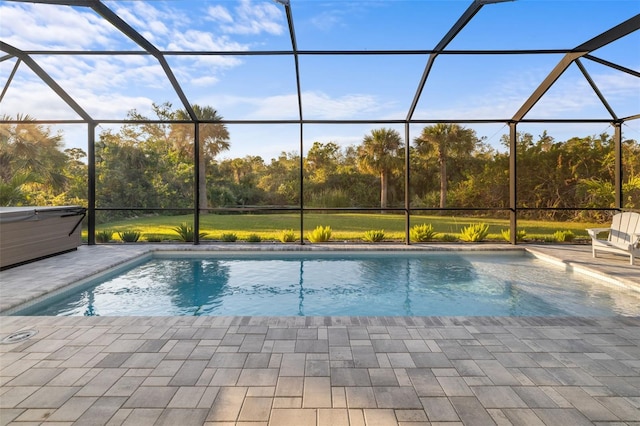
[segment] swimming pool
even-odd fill
[[[128,268],[91,281],[76,289],[19,311],[16,315],[155,316],[198,315],[299,316],[600,316],[624,315],[635,316],[640,315],[640,299],[637,293],[605,286],[599,282],[567,273],[523,252],[378,252],[304,252],[262,253],[248,252],[195,254],[161,253]]]

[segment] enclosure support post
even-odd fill
[[[95,164],[96,160],[95,151],[95,136],[96,122],[88,122],[87,152],[88,168],[87,196],[88,206],[88,245],[95,245],[95,232],[96,216],[95,212],[96,202],[95,198],[96,192],[96,169]]]
[[[200,241],[199,242],[200,208],[200,152],[199,129],[199,124],[196,120],[194,124],[194,194],[194,216],[193,231],[194,229],[193,242],[194,245],[199,245]]]
[[[301,121],[300,126],[300,160],[299,165],[300,169],[299,174],[299,180],[300,178],[299,186],[300,224],[300,245],[304,245],[304,160],[303,151],[304,147],[303,138],[303,125]]]
[[[509,122],[509,127],[510,131],[509,136],[509,197],[510,223],[510,244],[517,244],[517,176],[516,172],[517,166],[516,156],[517,150],[517,141],[516,122]]]
[[[624,207],[622,165],[622,141],[621,122],[613,122],[614,130],[615,170],[615,209],[621,209]]]
[[[411,240],[410,239],[410,148],[410,132],[409,123],[405,121],[405,189],[404,193],[405,203],[405,241],[407,245],[410,245]]]

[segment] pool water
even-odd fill
[[[298,253],[259,253],[209,254],[192,257],[157,257],[112,276],[107,276],[76,291],[18,313],[22,315],[127,316],[237,315],[268,316],[586,316],[640,315],[640,300],[638,294],[566,272],[522,252],[461,253],[407,252],[364,252]]]

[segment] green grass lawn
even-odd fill
[[[304,215],[304,237],[317,226],[330,226],[332,230],[332,241],[360,241],[367,230],[384,230],[386,241],[404,241],[405,219],[403,215],[389,214],[354,213],[309,213]],[[293,229],[299,239],[300,233],[300,215],[292,213],[280,213],[278,214],[231,214],[225,215],[211,214],[201,215],[200,231],[206,233],[204,240],[220,240],[223,233],[235,233],[239,240],[246,240],[249,235],[257,233],[264,241],[277,240],[281,230]],[[117,231],[134,230],[141,232],[141,241],[146,240],[148,236],[153,235],[162,240],[171,240],[178,241],[180,236],[172,229],[184,222],[192,226],[193,215],[182,215],[178,216],[149,216],[106,223],[96,226],[96,231],[109,230],[114,231],[113,239],[119,241]],[[440,237],[445,233],[456,237],[463,228],[473,223],[485,223],[490,226],[487,240],[504,242],[501,231],[509,228],[509,221],[505,219],[480,218],[457,216],[445,216],[437,215],[427,216],[411,215],[411,225],[423,224],[431,224]],[[584,239],[588,238],[585,228],[603,226],[595,223],[562,222],[518,220],[518,228],[526,230],[526,240],[549,240],[554,232],[571,230],[577,239]],[[87,232],[85,228],[83,235],[86,241]]]

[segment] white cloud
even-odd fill
[[[566,79],[560,78],[531,110],[527,117],[532,118],[610,118],[609,114],[593,89],[581,73],[577,79]],[[626,109],[630,107],[636,111],[640,104],[640,80],[623,72],[605,72],[601,73],[592,73],[591,76],[596,85],[615,112],[621,107]],[[635,101],[635,108],[631,107]],[[618,112],[623,116],[625,112]]]
[[[312,4],[314,11],[319,10],[309,19],[309,23],[315,28],[323,32],[329,32],[339,27],[342,28],[360,24],[369,20],[371,16],[371,12],[379,13],[379,9],[389,6],[393,7],[393,2],[385,1],[346,1],[336,1]]]
[[[510,119],[518,111],[545,78],[550,70],[540,68],[509,73],[484,86],[480,84],[474,86],[473,91],[458,90],[448,92],[446,97],[442,96],[437,98],[429,97],[429,82],[426,87],[413,118],[437,119],[441,118],[458,119]],[[561,76],[532,108],[525,118],[547,119],[594,118],[610,118],[609,114],[583,75],[575,70],[569,70]],[[616,111],[616,105],[628,105],[634,102],[639,106],[640,80],[623,72],[607,71],[600,73],[590,73],[593,79],[605,97]]]
[[[149,23],[149,29],[152,34],[157,34],[164,35],[169,33],[169,29],[167,27],[162,21],[156,20]]]
[[[176,97],[161,67],[154,58],[146,56],[122,56],[60,57],[49,56],[41,59],[40,64],[57,83],[66,92],[86,111],[95,119],[122,119],[130,109],[150,109],[152,102],[162,102]],[[76,119],[80,118],[71,109],[26,66],[22,63],[7,92],[12,95],[4,99],[2,105],[3,112],[13,115],[19,112],[28,112],[39,119]],[[150,99],[149,95],[156,96],[156,99]]]
[[[0,9],[0,14],[2,21],[0,28],[0,38],[7,43],[22,50],[49,49],[65,49],[72,50],[77,49],[98,48],[109,49],[121,46],[125,42],[122,38],[118,38],[118,32],[107,22],[88,9],[78,9],[62,6],[35,4],[1,4]]]
[[[321,92],[303,92],[302,97],[305,116],[316,117],[320,119],[341,119],[366,116],[372,116],[381,110],[381,104],[375,96],[364,94],[351,94],[343,96],[337,98],[333,98]],[[391,105],[385,105],[386,108]]]
[[[152,88],[165,87],[169,84],[165,74],[155,58],[148,56],[111,56],[104,56],[63,57],[55,56],[48,56],[39,61],[42,67],[64,88],[90,90],[99,94],[111,92],[115,90],[126,91],[131,91],[133,86],[137,89],[144,87]]]
[[[144,115],[153,117],[151,110],[152,102],[157,101],[144,96],[129,96],[122,93],[118,93],[107,95],[97,95],[89,93],[82,99],[89,107],[90,114],[97,117],[112,117],[115,119],[121,119],[125,118],[128,112],[134,109]]]
[[[369,130],[362,129],[362,131],[353,133],[341,132],[339,126],[333,126],[325,132],[320,132],[310,137],[305,138],[304,143],[306,152],[313,144],[313,142],[318,142],[325,143],[332,142],[337,144],[344,148],[353,145],[357,145],[362,143],[364,136],[370,132],[371,126],[366,127]]]
[[[251,0],[241,0],[239,5],[235,7],[233,13],[221,6],[210,7],[207,11],[209,20],[219,23],[221,31],[232,34],[257,34],[266,33],[276,35],[284,33],[283,18],[283,14],[280,8],[271,3],[261,2],[254,2]]]
[[[511,76],[502,84],[489,86],[473,93],[452,94],[443,106],[427,101],[414,113],[414,118],[433,119],[509,119],[518,111],[546,76],[547,70],[532,70]],[[610,115],[600,101],[589,84],[580,73],[568,73],[562,75],[533,107],[524,119],[557,119],[594,118],[609,119]],[[635,102],[635,112],[639,106],[640,81],[636,78],[620,72],[612,71],[605,71],[601,73],[591,73],[592,78],[618,115],[624,116],[624,110]],[[517,126],[519,131],[532,133],[536,136],[546,129],[557,141],[566,140],[571,137],[594,135],[604,132],[613,132],[607,123],[584,124],[586,123],[540,124],[522,123]],[[497,148],[503,150],[498,138],[509,130],[492,135],[480,134],[491,138],[490,143]],[[480,130],[487,126],[474,126]]]
[[[307,119],[347,119],[379,111],[380,107],[374,96],[361,94],[351,94],[335,98],[321,92],[302,92],[303,115]],[[298,117],[298,101],[296,93],[295,94],[246,99],[248,102],[255,106],[252,116],[268,119],[281,119],[285,117]]]
[[[334,98],[320,92],[303,92],[302,97],[304,119],[352,119],[357,116],[374,115],[380,109],[380,105],[374,96],[359,94],[352,94]],[[259,97],[245,97],[233,95],[216,96],[216,104],[221,111],[233,110],[245,111],[239,119],[263,119],[267,120],[290,119],[295,119],[299,118],[298,107],[298,99],[295,93],[290,94]]]
[[[37,119],[58,119],[63,120],[68,119],[72,120],[81,119],[70,106],[65,103],[60,97],[43,83],[36,80],[16,79],[10,87],[2,104],[3,113],[15,117],[18,113],[27,114]],[[119,119],[124,118],[129,110],[135,108],[139,110],[149,110],[153,100],[143,96],[131,96],[124,93],[106,93],[98,94],[85,89],[76,89],[74,93],[76,102],[90,115],[97,118],[104,118]]]
[[[123,7],[117,7],[114,11],[120,18],[128,24],[135,29],[145,31],[147,28],[145,20],[137,16],[134,11]]]
[[[104,108],[91,104],[108,102],[119,103],[128,96],[120,97],[117,94],[141,94],[147,100],[149,95],[157,97],[156,102],[175,98],[175,92],[155,58],[143,55],[97,56],[35,56],[33,57],[53,79],[80,104],[90,104],[98,118],[123,118],[124,114],[116,105]],[[73,50],[110,49],[140,49],[136,45],[103,19],[87,8],[75,8],[63,6],[21,4],[15,5],[0,4],[0,14],[2,18],[0,33],[2,40],[21,49],[64,49]],[[217,37],[211,33],[191,28],[193,24],[179,11],[167,8],[161,8],[147,2],[132,2],[130,10],[122,7],[123,3],[109,2],[119,16],[153,42],[162,44],[164,40],[174,50],[209,50],[216,51],[233,50],[242,51],[248,49],[247,45],[234,41],[227,34]],[[181,80],[201,87],[215,84],[219,81],[218,71],[235,67],[242,63],[239,57],[216,56],[185,57],[175,56],[168,59],[172,62],[174,72]],[[23,63],[20,68],[27,72],[20,72],[12,84],[14,88],[21,84],[26,85],[40,81]],[[59,108],[41,108],[34,108],[40,119],[59,118]],[[38,82],[38,88],[47,87]],[[30,104],[26,98],[23,107]],[[24,93],[23,97],[28,98],[30,93]],[[137,107],[131,104],[126,110]],[[141,98],[131,95],[137,101]]]
[[[168,45],[169,50],[189,50],[212,51],[244,51],[249,48],[244,44],[233,41],[227,36],[216,37],[211,33],[192,29],[184,32],[174,34],[171,41]]]
[[[207,10],[207,16],[210,20],[227,24],[232,23],[233,19],[230,12],[224,7],[220,5],[210,6]]]
[[[142,36],[161,50],[170,42],[175,35],[180,33],[190,27],[191,21],[181,10],[174,8],[157,6],[149,2],[140,1],[123,4],[117,2],[113,4],[115,13],[119,16],[128,24],[141,34]]]
[[[277,35],[283,33],[284,28],[281,24],[283,17],[282,11],[274,4],[269,3],[255,4],[248,0],[241,0],[241,3],[237,10],[240,20],[239,32],[243,34],[258,34],[264,32]]]
[[[115,12],[125,21],[161,50],[209,50],[214,51],[235,50],[242,51],[248,49],[247,45],[232,40],[226,35],[220,35],[216,33],[239,33],[228,29],[230,24],[232,27],[248,25],[254,25],[250,19],[251,13],[235,13],[239,16],[234,19],[224,6],[211,6],[201,14],[197,7],[197,3],[191,4],[193,15],[186,15],[184,11],[175,8],[161,7],[149,2],[134,2],[123,4],[118,2]],[[200,29],[203,20],[214,21],[218,23],[214,26],[208,25],[206,29]],[[254,15],[260,15],[260,7],[255,7]]]
[[[336,27],[344,26],[344,12],[334,9],[335,10],[324,11],[317,15],[312,18],[310,22],[314,27],[324,32],[327,32],[332,30]]]
[[[169,62],[179,82],[186,91],[189,86],[195,86],[200,88],[213,86],[219,83],[222,79],[218,76],[219,70],[230,69],[236,67],[242,62],[237,57],[223,56],[216,56],[188,56],[169,57]]]
[[[620,72],[618,73],[603,73],[593,74],[592,77],[596,84],[607,98],[610,96],[616,100],[628,100],[636,102],[636,107],[640,107],[640,79],[625,73]]]
[[[36,80],[26,81],[21,81],[16,79],[11,85],[7,91],[2,103],[2,114],[15,117],[19,114],[28,115],[36,119],[80,119],[80,117],[50,89],[43,83]]]
[[[162,8],[149,2],[139,1],[135,2],[127,3],[128,8],[122,3],[113,3],[113,11],[122,18],[127,23],[139,32],[143,34],[147,40],[155,44],[160,47],[164,41],[171,38],[174,32],[178,32],[183,28],[188,28],[190,21],[181,10],[175,8],[165,7]]]
[[[260,98],[235,98],[254,107],[253,108],[249,115],[256,118],[271,119],[296,119],[299,117],[298,108],[298,100],[296,94],[290,94],[286,95],[279,95]]]
[[[220,80],[216,77],[212,76],[204,76],[200,77],[191,78],[190,83],[195,86],[199,86],[203,87],[210,86],[217,84]]]

